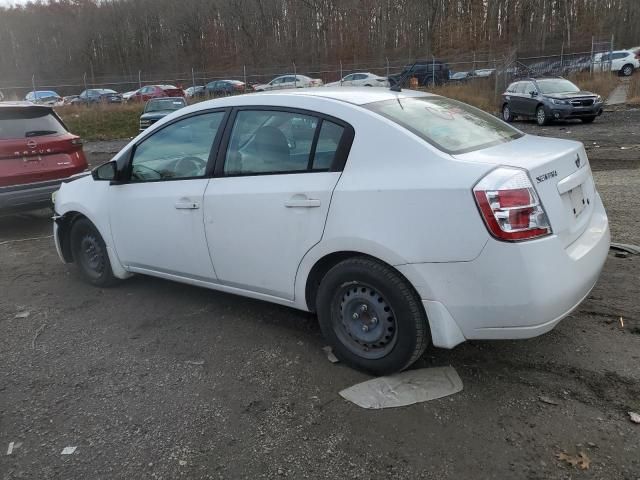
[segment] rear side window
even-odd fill
[[[26,138],[39,136],[60,135],[67,132],[62,124],[50,110],[38,108],[3,108],[0,108],[0,140]]]
[[[325,119],[314,116],[296,112],[261,110],[241,110],[237,114],[229,140],[224,165],[224,175],[244,175],[298,173],[316,171],[328,171],[342,159],[346,159],[350,145],[349,136],[345,135],[345,127]]]
[[[521,132],[496,118],[478,109],[454,100],[438,97],[411,97],[371,103],[364,106],[409,130],[437,148],[449,154],[460,154],[507,142],[522,136]]]

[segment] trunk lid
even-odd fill
[[[526,170],[547,214],[553,233],[559,237],[566,248],[585,231],[593,212],[596,190],[586,153],[582,144],[574,141],[526,135],[515,140],[488,148],[453,156],[459,160],[522,168]]]

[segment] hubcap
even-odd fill
[[[97,277],[103,273],[105,265],[104,251],[97,238],[91,234],[87,234],[82,239],[80,245],[80,259],[82,264],[87,272],[92,274]]]
[[[541,108],[540,108],[537,113],[537,115],[538,123],[542,124],[545,120],[545,113],[543,109]]]
[[[629,66],[625,67],[625,68],[623,73],[628,76],[630,75],[631,71],[631,67],[627,67]]]
[[[503,116],[504,120],[508,120],[510,116],[510,110],[508,106],[505,106],[503,110]]]
[[[394,348],[397,338],[397,327],[394,313],[390,306],[382,295],[375,289],[367,285],[357,283],[343,287],[337,294],[339,301],[339,306],[333,317],[333,329],[343,344],[353,353],[359,356],[370,359],[383,358]]]

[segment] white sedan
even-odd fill
[[[388,87],[389,83],[387,78],[376,75],[372,73],[365,72],[361,73],[355,73],[347,75],[338,81],[325,84],[326,87],[345,86],[359,86],[372,87],[376,86],[381,87]]]
[[[102,288],[135,274],[145,274],[316,312],[322,331],[340,359],[357,368],[378,374],[403,370],[419,358],[429,343],[449,349],[468,339],[512,339],[534,337],[550,330],[581,303],[595,285],[608,253],[610,237],[607,217],[595,185],[582,143],[527,135],[492,116],[460,102],[422,92],[364,88],[329,88],[235,96],[199,103],[170,114],[139,135],[109,162],[93,170],[92,175],[64,184],[55,196],[54,239],[63,262],[74,262],[84,279]]]
[[[273,80],[266,84],[259,84],[254,86],[255,92],[294,88],[315,87],[324,85],[321,79],[314,79],[304,75],[292,75],[285,75],[274,78]]]

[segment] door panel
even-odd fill
[[[208,161],[212,150],[219,142],[226,112],[216,111],[187,117],[170,124],[144,139],[134,150],[130,168],[130,183],[110,186],[109,197],[110,222],[114,245],[119,259],[125,266],[209,281],[216,278],[206,242],[203,217],[203,196],[209,180],[206,176]]]
[[[205,229],[209,247],[219,281],[224,284],[288,299],[293,299],[295,277],[299,263],[307,251],[321,239],[327,215],[332,192],[340,176],[340,172],[317,172],[292,174],[213,178],[207,187],[204,198]]]
[[[208,179],[198,179],[164,182],[135,183],[110,186],[109,198],[111,230],[118,257],[124,266],[141,268],[204,280],[215,280],[215,274],[206,243],[203,223],[202,202]],[[190,208],[182,207],[189,204]]]
[[[215,166],[219,176],[210,181],[204,196],[204,220],[209,249],[220,283],[289,300],[293,299],[296,272],[302,257],[321,239],[333,190],[342,173],[328,171],[339,150],[345,128],[325,119],[321,120],[310,113],[247,108],[236,111],[233,126],[225,143],[224,163]]]

